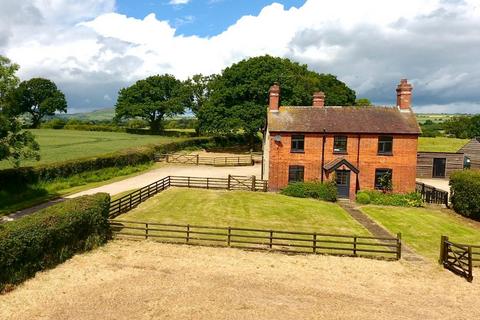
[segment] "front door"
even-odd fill
[[[350,171],[348,170],[337,170],[335,171],[336,175],[336,181],[338,197],[343,198],[349,198],[350,180]]]
[[[436,178],[445,178],[446,158],[434,158],[433,161],[433,177]]]

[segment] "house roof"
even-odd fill
[[[270,132],[304,132],[319,133],[325,131],[329,133],[362,133],[385,134],[412,134],[419,135],[421,131],[413,112],[401,112],[397,107],[326,107],[322,108],[306,107],[280,107],[279,111],[275,112],[268,112],[268,128]]]
[[[360,172],[359,171],[354,165],[349,162],[346,158],[342,157],[338,157],[334,159],[325,164],[323,168],[327,173],[331,172],[335,170],[343,165],[347,166],[349,169],[356,173]]]

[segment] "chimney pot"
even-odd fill
[[[279,110],[280,100],[280,87],[278,83],[276,82],[270,87],[269,92],[269,110],[272,111],[277,111]]]
[[[400,83],[397,87],[396,91],[397,93],[397,107],[401,110],[411,110],[412,93],[413,87],[411,84],[409,84],[407,79],[402,79],[401,78]]]
[[[319,91],[320,92],[315,92],[313,95],[313,107],[318,108],[323,108],[324,106],[325,99],[325,95],[323,92]]]

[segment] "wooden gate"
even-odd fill
[[[440,260],[439,262],[447,269],[460,276],[466,278],[470,283],[473,279],[473,270],[472,251],[472,247],[467,245],[457,244],[449,241],[447,236],[442,236],[441,239]]]
[[[197,155],[183,154],[167,154],[166,157],[166,162],[169,163],[194,164],[197,165],[199,164],[199,156]]]

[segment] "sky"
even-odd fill
[[[266,54],[284,57],[307,65],[312,70],[322,73],[332,73],[356,91],[358,97],[365,97],[380,105],[394,105],[396,99],[395,88],[401,78],[408,78],[414,87],[413,98],[414,110],[418,112],[480,113],[480,0],[361,0],[146,0],[0,0],[0,52],[21,66],[19,76],[23,81],[36,76],[52,79],[66,95],[70,113],[79,112],[114,106],[119,89],[151,75],[169,73],[183,80],[197,73],[209,74],[217,73],[232,64],[246,58]]]

